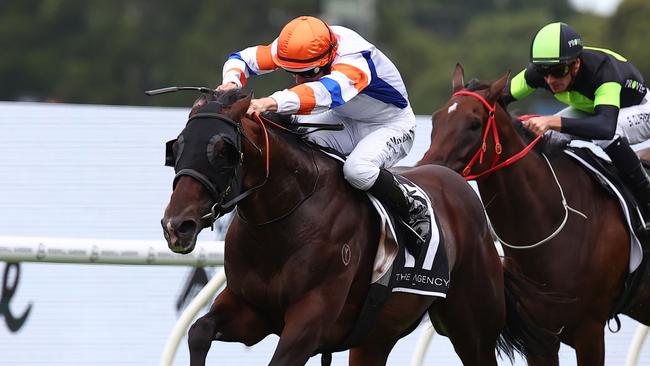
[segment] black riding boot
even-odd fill
[[[408,248],[412,254],[417,255],[418,249],[430,236],[431,225],[426,202],[423,202],[421,198],[415,197],[401,184],[396,179],[387,169],[381,169],[378,178],[368,192],[385,204],[392,213],[397,215],[402,222],[410,228],[417,238],[417,246],[412,248]]]
[[[640,205],[645,222],[645,232],[650,231],[650,180],[638,157],[629,145],[628,141],[625,137],[621,137],[604,149],[625,180]]]

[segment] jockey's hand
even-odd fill
[[[227,83],[219,85],[216,88],[217,91],[221,91],[221,92],[233,89],[239,88],[239,87],[236,83],[232,82],[227,82]]]
[[[561,116],[540,116],[538,117],[533,117],[529,119],[522,122],[524,127],[532,132],[537,136],[542,135],[550,129],[560,131],[561,127]]]
[[[248,116],[254,113],[260,114],[264,112],[273,112],[277,111],[277,102],[273,98],[269,97],[257,99],[252,99],[247,112]]]

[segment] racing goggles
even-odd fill
[[[313,78],[323,69],[320,67],[316,67],[309,70],[298,72],[291,71],[287,70],[287,72],[291,73],[291,74],[300,76],[307,79]]]
[[[536,65],[536,71],[543,77],[551,76],[555,78],[561,78],[566,76],[570,71],[571,67],[574,63],[573,62],[568,64],[554,65]]]

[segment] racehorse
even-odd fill
[[[366,195],[348,185],[343,178],[341,164],[313,147],[281,125],[256,115],[245,116],[251,97],[239,89],[198,99],[190,114],[190,120],[171,149],[176,172],[171,197],[161,222],[169,248],[176,253],[189,253],[194,249],[198,232],[211,225],[220,214],[236,203],[236,214],[225,238],[224,266],[228,280],[225,289],[217,296],[208,313],[196,321],[190,329],[188,338],[191,366],[203,365],[212,341],[239,342],[252,346],[270,334],[279,334],[279,341],[269,365],[304,365],[311,356],[321,353],[325,364],[332,351],[350,347],[349,365],[385,365],[390,351],[399,339],[412,331],[427,312],[438,332],[449,337],[464,365],[496,365],[495,349],[511,356],[514,352],[535,353],[535,329],[528,326],[515,297],[533,289],[513,273],[504,272],[494,246],[480,201],[460,176],[446,167],[428,166],[405,170],[401,174],[422,186],[432,200],[445,242],[452,282],[445,299],[421,296],[413,293],[391,293],[366,337],[356,344],[343,344],[356,320],[369,289],[373,262],[379,241],[379,216],[372,208]]]
[[[630,235],[619,203],[569,158],[560,152],[548,157],[532,150],[515,127],[511,116],[499,101],[509,74],[490,84],[473,81],[464,90],[464,70],[457,64],[453,77],[453,95],[432,117],[431,146],[417,165],[442,164],[475,179],[494,231],[503,245],[505,254],[532,280],[545,285],[545,290],[565,296],[574,301],[559,302],[549,306],[538,306],[535,298],[521,298],[536,323],[559,334],[559,339],[575,349],[578,365],[604,365],[604,328],[624,287],[630,257]],[[645,324],[650,324],[650,314],[644,306],[650,299],[650,289],[646,281],[623,313]],[[529,365],[557,365],[559,341],[541,358],[528,358]]]

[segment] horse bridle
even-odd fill
[[[203,227],[213,227],[214,223],[221,215],[224,211],[234,206],[239,202],[266,184],[270,174],[270,143],[266,124],[269,124],[288,133],[301,136],[321,130],[339,130],[343,128],[343,125],[339,124],[300,123],[295,125],[302,127],[312,127],[312,130],[303,132],[295,131],[275,122],[256,113],[254,113],[251,117],[261,128],[264,134],[265,148],[264,146],[265,166],[265,174],[262,182],[246,191],[240,194],[224,204],[218,201],[212,206],[209,212],[200,218],[208,223]],[[295,205],[286,212],[278,216],[261,223],[251,223],[257,226],[265,225],[274,222],[278,221],[290,215],[304,202],[313,195],[318,184],[320,173],[318,166],[314,160],[314,165],[317,171],[317,177],[311,190]],[[244,132],[242,128],[238,128],[238,133],[247,140],[261,153],[262,151]],[[242,220],[248,222],[239,212],[238,213]],[[234,174],[230,184],[234,181]],[[244,161],[242,157],[240,164]],[[241,123],[237,125],[241,127]]]
[[[228,209],[235,206],[239,202],[247,197],[266,184],[268,180],[270,172],[270,161],[268,132],[263,123],[260,123],[265,136],[265,170],[264,179],[260,183],[249,189],[241,193],[224,204],[223,201],[231,189],[237,177],[238,170],[233,173],[228,184],[219,197],[211,207],[209,212],[201,217],[201,220],[207,223],[202,227],[210,227],[214,230],[214,222],[221,217],[224,212],[228,212]],[[241,127],[241,122],[237,122],[221,114],[215,113],[208,113],[213,118],[218,118],[233,123],[236,127],[238,135],[242,136],[252,144],[261,154],[262,150],[246,135]],[[239,149],[239,169],[243,162],[243,152]],[[205,185],[203,181],[199,181]],[[180,171],[177,175],[181,173]]]
[[[534,140],[518,153],[500,163],[498,163],[501,158],[502,150],[502,146],[499,139],[499,135],[496,123],[496,102],[492,105],[481,95],[475,92],[464,90],[453,93],[452,97],[459,96],[470,96],[479,100],[488,111],[488,116],[481,146],[466,166],[462,171],[462,175],[465,180],[474,180],[480,177],[491,173],[497,170],[515,163],[531,151],[536,144],[540,141],[543,136],[537,136]],[[478,174],[469,175],[472,167],[477,160],[482,164],[484,155],[487,150],[487,139],[491,130],[495,144],[494,149],[495,155],[490,168]]]
[[[195,179],[204,185],[216,202],[222,202],[230,191],[231,191],[236,174],[231,177],[225,189],[220,194],[215,185],[206,175],[201,173],[195,169],[181,169],[175,174],[173,186],[175,187],[177,180],[182,176],[189,176]],[[216,119],[231,125],[237,132],[238,137],[241,136],[241,126],[240,124],[224,115],[217,113],[204,112],[193,114],[188,120],[188,125],[193,119],[204,118]],[[173,140],[168,142],[166,161],[166,165],[174,167],[175,162],[171,156],[170,158],[171,146],[177,140]],[[242,158],[241,144],[238,142],[236,147],[239,157],[239,164],[241,164]]]

